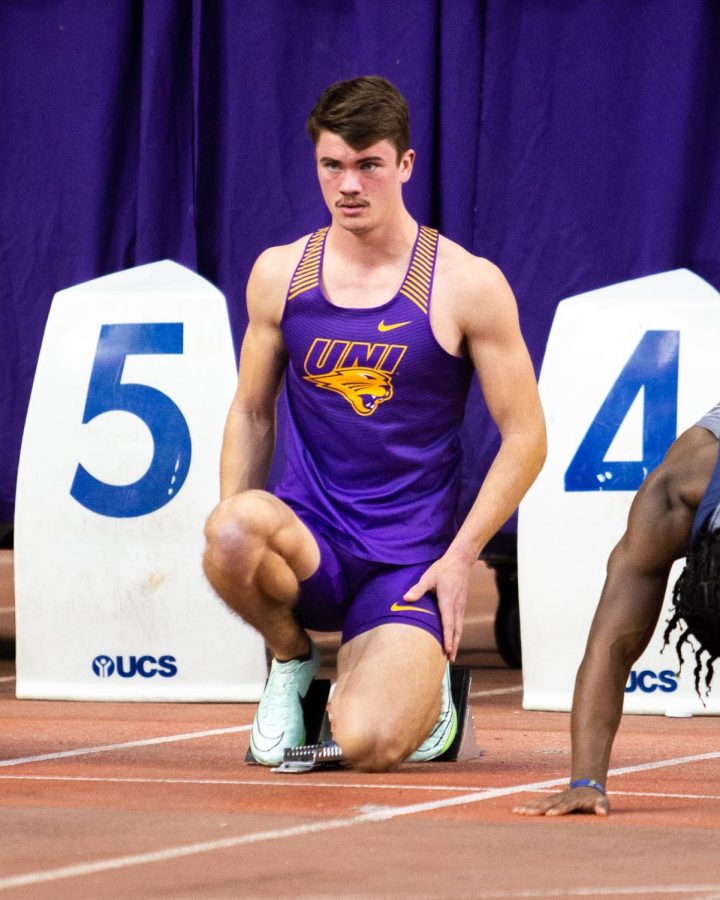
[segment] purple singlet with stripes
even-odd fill
[[[439,345],[430,327],[429,314],[438,238],[436,231],[420,226],[408,270],[398,293],[382,306],[358,309],[334,306],[324,294],[320,283],[327,227],[311,235],[290,284],[281,328],[289,357],[286,381],[288,417],[285,439],[286,465],[275,491],[326,542],[346,558],[401,567],[426,563],[442,556],[454,534],[461,456],[459,433],[473,369],[468,359],[451,355]],[[387,608],[399,598],[392,596],[382,600]],[[357,587],[358,575],[354,574],[349,588]]]

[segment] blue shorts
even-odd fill
[[[418,601],[403,601],[403,594],[416,583],[431,563],[427,562],[398,566],[361,559],[332,544],[308,522],[304,520],[320,547],[320,566],[314,574],[300,584],[300,595],[294,610],[296,619],[302,627],[318,631],[342,631],[342,643],[382,624],[399,623],[419,627],[433,635],[442,646],[442,629],[437,600],[434,594],[425,594]]]

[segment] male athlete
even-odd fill
[[[249,323],[241,350],[238,388],[227,419],[221,465],[221,502],[208,520],[205,572],[218,594],[264,637],[275,659],[251,732],[251,749],[258,763],[278,765],[285,749],[305,741],[301,702],[318,667],[318,654],[305,629],[343,630],[331,711],[333,735],[348,762],[363,770],[388,771],[407,759],[430,760],[449,747],[459,724],[449,689],[449,661],[455,659],[461,634],[470,568],[487,541],[511,514],[540,469],[545,453],[544,423],[532,366],[521,334],[513,294],[498,268],[414,221],[403,203],[402,188],[412,174],[415,155],[409,144],[408,110],[402,95],[384,78],[366,77],[334,84],[321,95],[308,121],[321,191],[331,216],[331,224],[289,245],[270,248],[257,259],[248,283]],[[490,413],[500,429],[502,444],[471,510],[457,532],[454,521],[460,465],[459,430],[472,371],[477,372]],[[275,400],[284,378],[288,404],[287,465],[273,495],[264,490],[274,445]]]
[[[514,812],[526,815],[561,815],[572,812],[586,812],[605,815],[610,811],[605,786],[612,744],[622,715],[624,690],[631,667],[650,641],[660,615],[670,569],[674,561],[688,554],[686,566],[674,590],[674,613],[665,631],[665,643],[676,626],[682,629],[676,648],[682,664],[682,645],[691,634],[699,644],[695,677],[699,694],[703,650],[709,655],[705,679],[708,691],[712,680],[712,662],[720,653],[720,459],[718,453],[720,434],[720,403],[673,443],[661,465],[644,482],[631,505],[626,532],[610,555],[606,579],[576,682],[571,718],[572,772],[568,790],[515,807]]]

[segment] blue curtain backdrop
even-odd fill
[[[62,288],[135,265],[171,257],[217,283],[228,300],[236,340],[245,328],[244,288],[253,259],[268,245],[289,241],[327,222],[303,121],[320,91],[334,80],[372,72],[392,79],[409,99],[417,167],[406,196],[412,214],[502,267],[517,295],[525,337],[539,368],[555,307],[561,298],[617,281],[685,265],[720,289],[720,3],[692,0],[415,0],[407,3],[367,0],[2,0],[0,15],[0,521],[12,522],[19,446],[34,370],[52,295]],[[473,495],[497,445],[497,435],[475,391],[466,422],[465,500]]]

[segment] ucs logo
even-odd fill
[[[138,675],[144,678],[150,678],[156,675],[166,678],[174,677],[177,673],[176,657],[169,655],[164,655],[157,658],[147,655],[139,657],[133,656],[126,657],[120,656],[112,657],[102,654],[92,660],[92,669],[95,675],[100,678],[108,678],[115,673],[123,678],[130,678]]]
[[[668,670],[664,670],[658,673],[648,670],[638,672],[632,670],[625,689],[626,694],[639,690],[645,693],[651,693],[657,690],[668,693],[676,691],[678,686],[677,679],[674,672]]]

